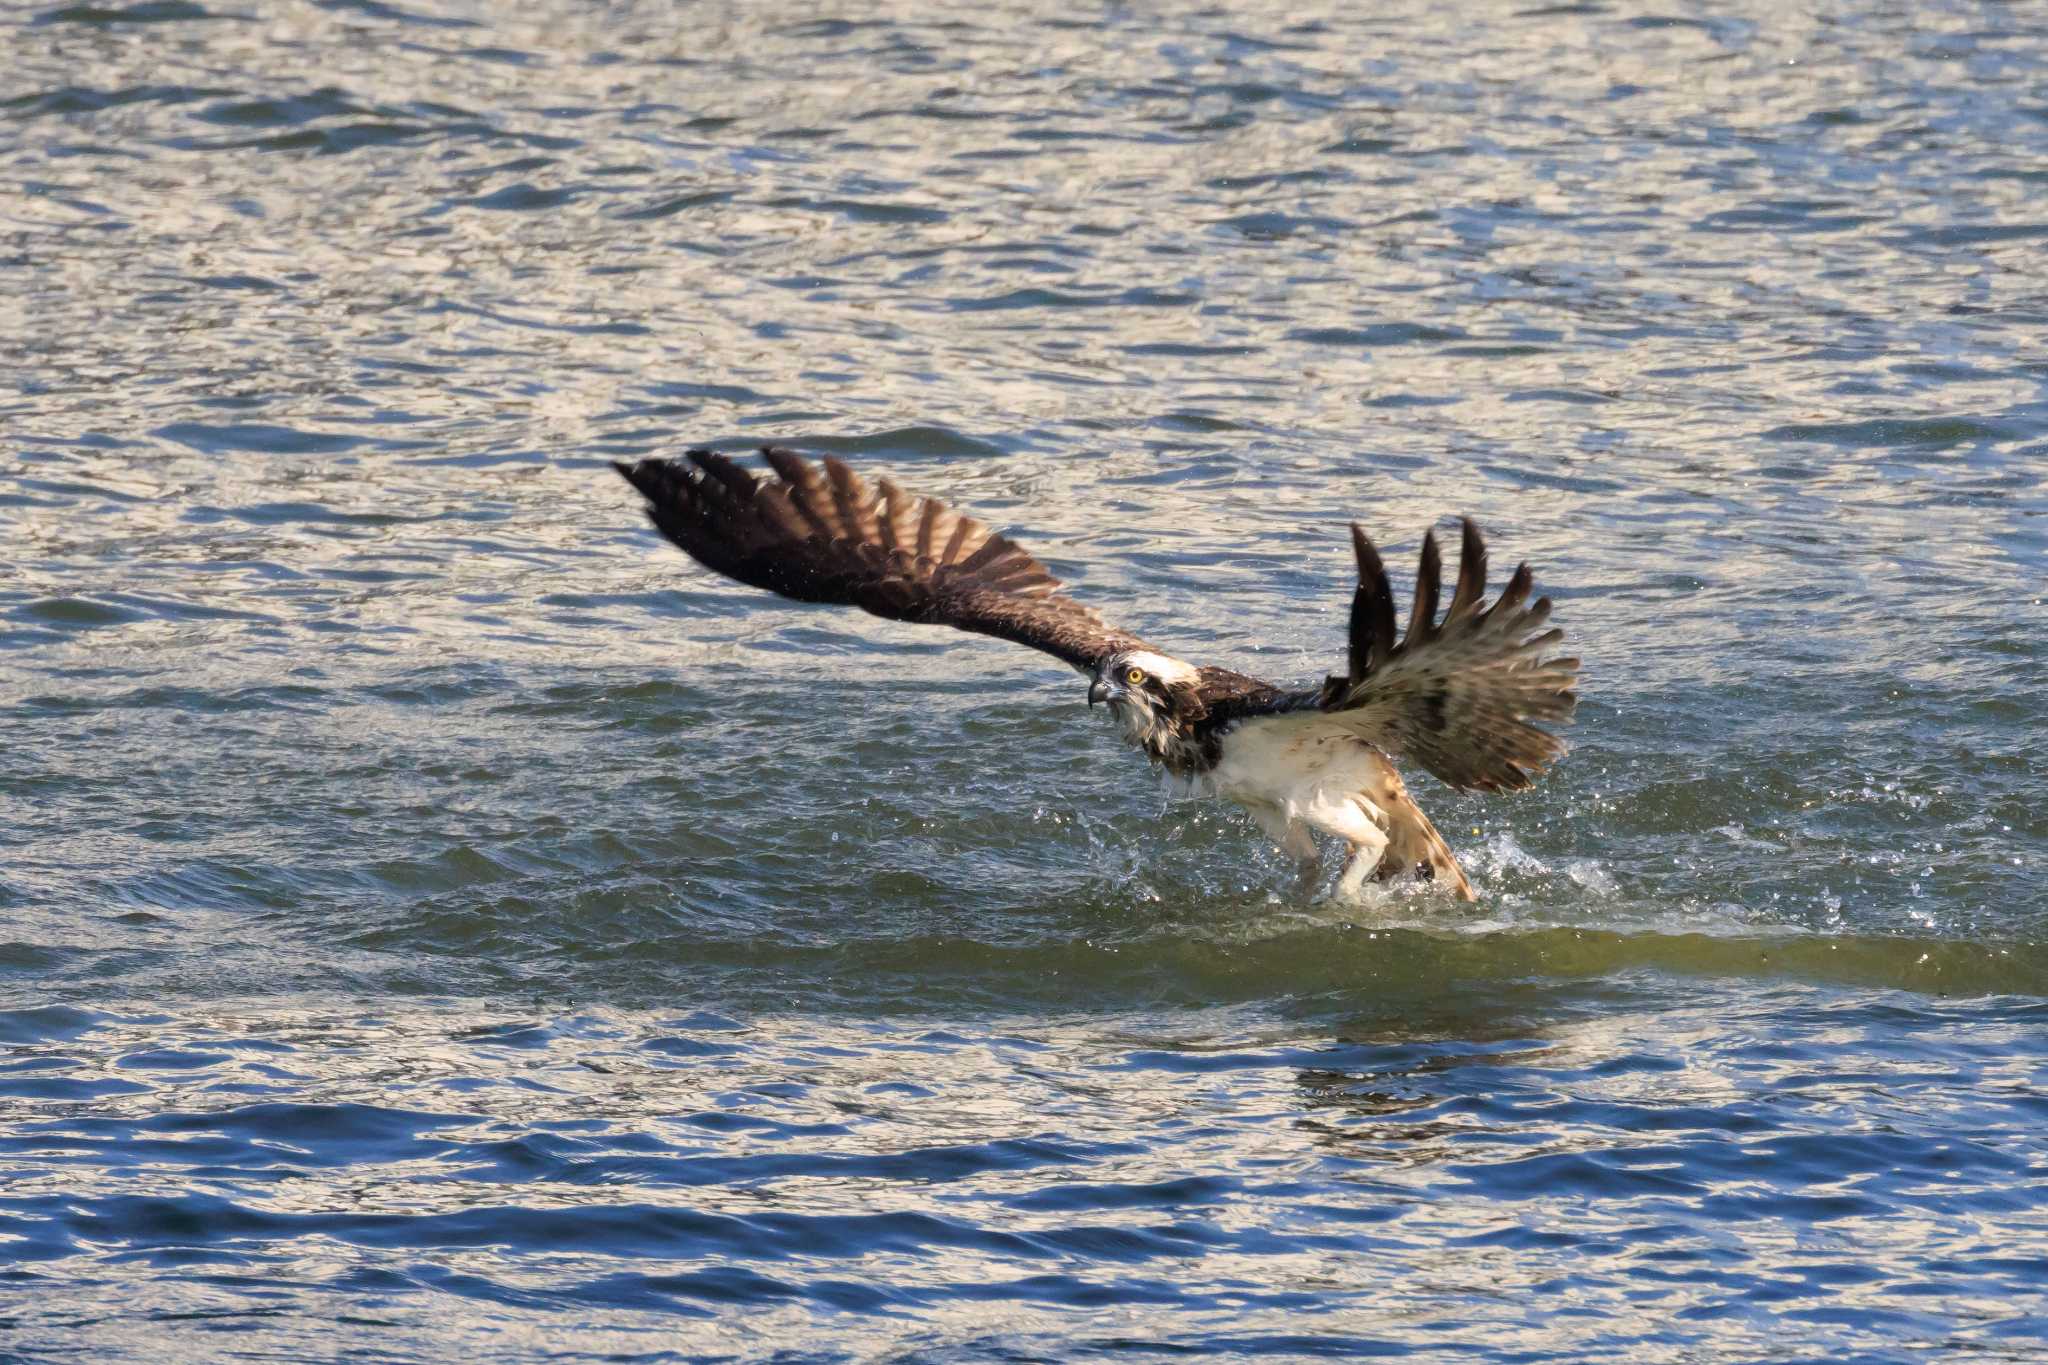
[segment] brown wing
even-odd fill
[[[1358,525],[1351,527],[1360,578],[1353,598],[1349,676],[1328,679],[1320,703],[1324,714],[1390,751],[1406,754],[1453,787],[1493,790],[1520,790],[1564,751],[1565,745],[1537,725],[1567,723],[1575,708],[1578,659],[1544,653],[1564,638],[1561,629],[1544,629],[1552,607],[1547,597],[1529,601],[1533,578],[1526,564],[1519,566],[1495,603],[1481,608],[1486,585],[1486,550],[1477,526],[1464,520],[1458,581],[1443,620],[1435,619],[1441,584],[1441,559],[1433,531],[1425,537],[1407,634],[1395,645],[1393,597],[1381,559]]]
[[[1286,693],[1247,708],[1246,722],[1352,735],[1389,754],[1409,756],[1453,787],[1484,790],[1522,790],[1565,750],[1562,740],[1537,726],[1568,722],[1575,708],[1578,659],[1544,653],[1563,639],[1560,629],[1543,629],[1552,607],[1547,597],[1528,602],[1533,580],[1526,564],[1519,567],[1495,604],[1482,608],[1487,556],[1478,528],[1464,521],[1460,570],[1451,605],[1441,621],[1436,616],[1441,587],[1441,559],[1433,531],[1424,541],[1408,633],[1395,643],[1394,605],[1385,570],[1374,547],[1358,526],[1351,527],[1360,576],[1352,604],[1348,675],[1329,677],[1320,689]]]
[[[1117,650],[1144,647],[1137,638],[1107,626],[1093,611],[1059,594],[1060,582],[1024,550],[976,519],[954,512],[936,499],[911,497],[883,477],[871,489],[845,465],[829,456],[816,466],[784,448],[762,449],[774,477],[760,477],[708,449],[687,451],[685,458],[613,465],[647,500],[649,515],[662,533],[703,565],[725,576],[799,601],[851,605],[889,619],[953,627],[1029,645],[1086,672]]]

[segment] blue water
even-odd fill
[[[0,1075],[0,1357],[29,1360],[923,1360],[1386,1356],[1507,1362],[2032,1361],[2048,1350],[2048,681],[2048,354],[2048,9],[2016,4],[1053,8],[936,5],[862,16],[715,4],[177,3],[0,10]],[[607,461],[773,439],[831,453],[1006,526],[1107,617],[1185,655],[1296,683],[1342,657],[1352,518],[1380,541],[1401,585],[1427,526],[1476,516],[1502,569],[1527,557],[1587,668],[1573,751],[1534,793],[1501,799],[1413,784],[1481,892],[1473,907],[1397,892],[1352,905],[1293,895],[1291,868],[1232,810],[1169,801],[1060,666],[998,643],[782,604],[703,574],[654,536]]]

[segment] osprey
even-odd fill
[[[1391,759],[1408,757],[1455,789],[1520,790],[1565,750],[1561,741],[1537,725],[1564,723],[1575,709],[1578,659],[1547,654],[1563,634],[1545,627],[1551,602],[1531,597],[1528,565],[1519,566],[1497,600],[1485,606],[1486,553],[1478,528],[1464,520],[1459,573],[1447,612],[1438,619],[1442,561],[1433,531],[1425,536],[1408,628],[1397,644],[1393,596],[1379,554],[1356,522],[1350,527],[1358,574],[1350,611],[1348,668],[1312,686],[1289,689],[1221,668],[1191,664],[1154,649],[1063,594],[1059,581],[1017,544],[933,498],[916,498],[882,477],[871,488],[836,458],[812,464],[786,448],[761,450],[773,476],[758,476],[712,450],[613,466],[642,494],[657,529],[701,564],[726,577],[803,602],[853,605],[888,619],[952,627],[1020,643],[1051,654],[1088,676],[1088,704],[1106,703],[1128,739],[1190,792],[1234,800],[1301,865],[1303,890],[1313,886],[1320,867],[1317,835],[1333,836],[1349,849],[1338,892],[1354,896],[1368,877],[1384,881],[1412,875],[1471,901],[1475,894],[1445,842],[1408,793]]]

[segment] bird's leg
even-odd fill
[[[1298,858],[1298,869],[1294,892],[1297,898],[1305,899],[1311,895],[1319,883],[1322,869],[1322,860],[1319,852],[1311,851],[1307,856]]]
[[[1248,808],[1261,829],[1278,844],[1282,852],[1294,859],[1298,866],[1295,895],[1304,899],[1314,890],[1320,878],[1321,856],[1313,831],[1305,824],[1290,817],[1285,810],[1276,805],[1255,805]]]
[[[1289,822],[1279,840],[1282,850],[1296,860],[1298,866],[1295,893],[1297,897],[1306,898],[1315,890],[1319,882],[1322,868],[1321,853],[1314,835],[1307,825],[1297,822]]]
[[[1336,891],[1337,896],[1344,899],[1357,899],[1366,880],[1373,872],[1379,861],[1381,849],[1352,845],[1338,881]]]
[[[1356,900],[1366,877],[1370,875],[1387,843],[1387,838],[1376,817],[1377,813],[1349,794],[1318,791],[1300,806],[1303,819],[1308,826],[1341,839],[1349,852],[1333,895],[1340,900]]]

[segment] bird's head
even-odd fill
[[[1180,706],[1177,694],[1191,690],[1198,681],[1197,671],[1185,662],[1144,650],[1121,651],[1103,660],[1092,675],[1088,696],[1089,704],[1107,703],[1135,743],[1155,743],[1175,724]]]

